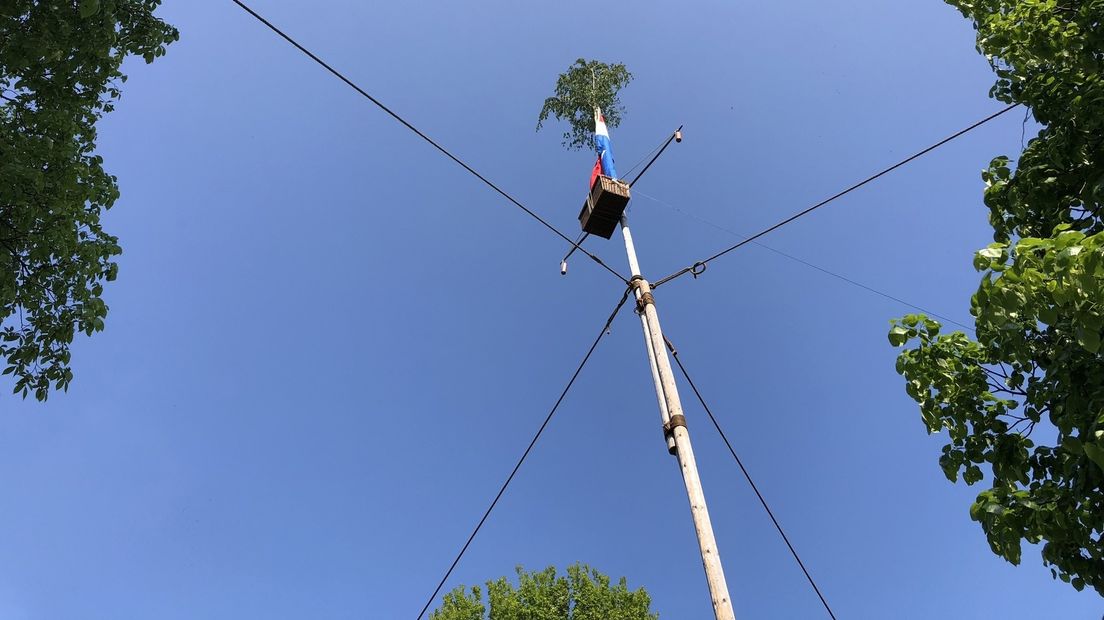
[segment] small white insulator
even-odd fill
[[[675,141],[679,143],[681,143],[682,139],[682,134],[680,130],[675,132]]]
[[[566,275],[567,271],[567,261],[563,260],[560,265],[560,269],[561,275]]]

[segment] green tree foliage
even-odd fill
[[[469,589],[462,586],[445,595],[442,606],[430,616],[430,620],[658,620],[658,614],[650,612],[650,598],[643,588],[630,592],[623,577],[615,586],[607,576],[585,565],[577,564],[568,568],[566,576],[557,576],[555,568],[551,567],[539,572],[525,572],[521,567],[517,568],[518,584],[515,588],[505,577],[486,583],[486,595],[478,585]]]
[[[0,3],[0,354],[8,362],[3,374],[15,376],[15,392],[45,400],[52,387],[66,390],[72,378],[69,349],[76,332],[92,333],[103,329],[107,308],[102,298],[103,282],[116,279],[117,265],[112,259],[122,251],[116,238],[101,229],[101,216],[120,196],[115,177],[105,171],[95,146],[97,120],[112,109],[126,76],[119,70],[125,57],[135,54],[150,62],[165,52],[165,46],[178,38],[178,31],[152,15],[161,0],[5,0]]]
[[[896,322],[888,335],[893,345],[916,344],[899,355],[896,369],[905,377],[907,393],[918,402],[928,433],[948,432],[949,440],[939,462],[948,479],[974,485],[990,475],[991,487],[979,493],[969,515],[980,524],[994,552],[1015,564],[1020,562],[1022,541],[1042,543],[1041,556],[1053,575],[1081,590],[1087,585],[1104,595],[1104,363],[1100,337],[1104,322],[1104,130],[1104,0],[948,0],[976,25],[978,50],[988,58],[998,78],[990,94],[1002,102],[1025,104],[1043,127],[1015,162],[998,156],[982,174],[995,242],[977,253],[973,264],[983,275],[972,301],[976,340],[960,332],[941,335],[938,322],[913,314]]]
[[[614,128],[620,124],[625,110],[619,99],[619,91],[634,78],[623,64],[610,64],[579,58],[571,67],[557,78],[555,96],[546,99],[539,116],[537,130],[541,129],[545,121],[551,116],[568,123],[569,131],[564,132],[562,142],[565,148],[583,150],[592,148],[592,135],[595,129],[594,120],[594,108],[601,108],[608,126]]]

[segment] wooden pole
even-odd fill
[[[667,445],[668,451],[672,455],[676,454],[676,447],[673,436],[668,430],[669,414],[667,408],[666,398],[663,391],[662,384],[653,348],[649,345],[646,349],[649,360],[649,364],[652,376],[663,425],[665,441]],[[640,318],[646,343],[650,342],[650,333],[647,318],[644,313],[639,313]]]
[[[640,274],[640,268],[627,218],[623,216],[621,222],[635,295],[642,315],[646,344],[653,370],[653,378],[657,384],[657,396],[660,403],[665,435],[669,443],[673,441],[688,497],[716,620],[734,620],[734,613],[709,514],[669,357],[649,283]]]

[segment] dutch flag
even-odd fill
[[[612,179],[617,179],[617,177],[609,134],[604,117],[601,112],[600,108],[595,108],[594,116],[595,124],[595,129],[594,142],[597,153],[602,175],[609,177]]]

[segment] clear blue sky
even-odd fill
[[[160,14],[180,28],[183,38],[156,64],[131,63],[123,102],[102,125],[100,148],[123,193],[106,222],[125,247],[106,332],[75,344],[73,389],[43,405],[6,398],[0,418],[0,619],[414,618],[622,292],[618,284],[586,259],[574,259],[568,278],[557,273],[565,245],[226,1],[167,3]],[[625,62],[637,78],[623,95],[630,112],[613,135],[621,169],[632,164],[682,122],[686,132],[638,187],[644,192],[728,229],[755,232],[999,108],[985,96],[993,79],[966,21],[940,1],[625,3],[595,15],[594,3],[408,3],[253,0],[256,8],[560,227],[574,231],[592,156],[560,149],[557,129],[535,134],[535,117],[557,74],[579,56]],[[717,261],[702,279],[673,282],[657,294],[665,327],[840,618],[1100,618],[1101,599],[1052,580],[1031,546],[1018,569],[993,556],[967,510],[978,488],[950,485],[936,466],[942,439],[928,437],[893,368],[887,321],[909,309],[754,246]],[[583,561],[648,588],[663,619],[708,618],[710,605],[676,462],[665,452],[638,324],[627,312],[618,321],[448,585],[480,582],[514,570]],[[763,243],[964,322],[975,283],[970,254],[990,241],[979,173],[990,157],[1019,152],[1023,114],[1010,114],[891,175],[763,239]],[[687,413],[737,614],[741,618],[821,618],[824,612],[703,414],[685,394]],[[655,202],[638,197],[631,208],[645,276],[655,279],[734,242],[731,236]],[[619,270],[627,269],[617,238],[588,245]]]

